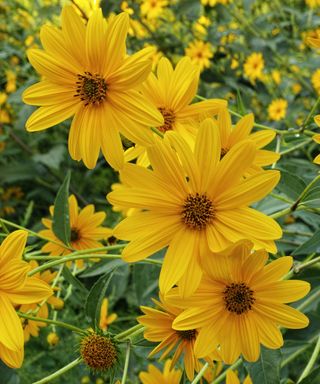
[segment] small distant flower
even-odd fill
[[[226,384],[241,384],[237,374],[233,371],[230,369],[227,370],[226,379]],[[247,375],[247,376],[243,382],[243,384],[253,384],[253,383],[249,375]]]
[[[278,85],[281,83],[281,72],[278,70],[274,70],[271,72],[271,76],[275,84]]]
[[[312,85],[315,90],[319,96],[320,94],[320,69],[318,69],[312,74],[311,81]]]
[[[99,327],[104,331],[106,331],[109,325],[117,319],[117,314],[113,313],[109,315],[108,314],[108,299],[106,298],[104,298],[102,302],[100,314],[100,318]]]
[[[165,8],[169,3],[169,1],[167,0],[142,0],[142,2],[140,6],[141,15],[149,19],[154,19],[159,17],[163,12]]]
[[[261,78],[263,69],[264,69],[264,61],[262,53],[258,53],[254,52],[247,58],[244,64],[244,72],[245,76],[249,78],[249,80],[254,81]]]
[[[274,99],[268,107],[268,114],[270,119],[276,121],[278,121],[284,118],[285,118],[287,110],[288,104],[288,102],[284,99]]]
[[[112,230],[101,226],[107,216],[104,212],[95,212],[94,205],[90,204],[81,210],[79,210],[77,199],[73,194],[68,199],[69,203],[69,208],[71,232],[70,244],[73,249],[78,250],[97,248],[101,247],[102,245],[100,241],[107,238],[112,235]],[[49,242],[42,247],[42,251],[50,253],[53,256],[66,255],[71,252],[55,235],[52,229],[52,220],[44,218],[42,222],[46,229],[40,231],[39,234],[55,241],[55,243]],[[83,268],[83,260],[77,260],[76,264],[79,268]],[[53,216],[54,207],[50,206],[50,215]]]
[[[148,366],[148,372],[140,372],[139,377],[142,383],[143,384],[179,384],[182,376],[182,373],[180,369],[176,369],[172,368],[171,360],[167,360],[165,363],[163,373],[156,367],[152,365]]]
[[[6,85],[5,89],[7,93],[12,93],[16,91],[16,75],[13,71],[9,70],[7,71],[6,72]]]
[[[197,65],[200,69],[200,71],[202,71],[206,68],[210,67],[211,63],[210,59],[212,59],[214,55],[212,47],[210,43],[199,40],[195,40],[195,41],[190,42],[187,48],[185,48],[185,55],[191,58],[192,63]]]
[[[59,340],[59,336],[54,332],[50,332],[47,337],[47,341],[50,346],[54,346],[58,344]]]
[[[292,92],[296,95],[300,93],[302,89],[302,87],[300,83],[294,83],[292,86]]]

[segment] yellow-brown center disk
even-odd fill
[[[211,223],[215,216],[215,210],[212,201],[204,194],[195,193],[194,195],[190,194],[187,197],[184,203],[182,213],[182,220],[187,227],[194,230],[201,230],[205,229],[207,225]]]
[[[84,361],[91,369],[100,371],[112,369],[116,364],[118,360],[118,351],[112,339],[108,337],[92,333],[82,339],[80,348],[80,352],[82,357]]]
[[[190,330],[177,330],[176,332],[179,337],[184,340],[191,341],[195,339],[197,334],[197,331],[194,329]]]
[[[77,228],[73,227],[71,229],[71,235],[70,239],[72,242],[80,240],[81,236],[80,237],[80,232]]]
[[[84,102],[86,106],[90,104],[95,105],[99,105],[105,100],[107,91],[107,84],[104,79],[98,74],[93,74],[89,72],[85,72],[85,75],[77,74],[78,80],[76,83],[76,92],[75,97],[79,97]]]
[[[230,312],[240,315],[247,312],[252,309],[252,305],[254,304],[255,300],[253,292],[245,283],[233,283],[227,286],[223,292],[226,309]]]
[[[158,108],[164,119],[164,124],[160,127],[158,127],[159,130],[164,133],[169,130],[171,130],[173,129],[173,125],[175,121],[175,117],[174,113],[171,109],[167,109],[162,107]]]

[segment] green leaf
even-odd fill
[[[260,357],[258,361],[254,363],[244,363],[247,369],[253,382],[253,383],[266,384],[280,384],[280,372],[281,354],[280,350],[272,350],[262,347]]]
[[[70,221],[69,214],[69,205],[68,201],[70,180],[71,174],[69,170],[57,194],[54,204],[54,211],[53,218],[52,229],[54,233],[64,244],[68,245],[70,241],[71,235]]]
[[[99,325],[101,305],[107,289],[113,276],[114,271],[113,270],[111,274],[108,273],[102,276],[98,279],[92,287],[87,297],[85,305],[85,311],[87,315],[90,319],[93,327],[95,330]]]
[[[277,188],[287,196],[294,201],[298,198],[306,186],[306,184],[303,179],[294,174],[281,169],[281,178],[280,182],[277,187]]]
[[[95,264],[91,267],[86,269],[80,276],[83,278],[91,277],[111,272],[115,267],[119,267],[123,266],[127,264],[121,259],[117,259],[113,260],[105,260]]]
[[[88,294],[88,289],[73,275],[67,266],[64,266],[62,273],[66,281],[70,284],[75,288],[76,288],[81,292],[85,294]]]
[[[292,254],[295,255],[302,255],[320,251],[320,230],[319,230],[314,233],[314,234],[310,239],[305,242],[295,250]]]
[[[1,383],[12,384],[19,384],[20,382],[20,380],[18,376],[17,375],[15,370],[11,369],[5,365],[1,360],[0,363],[0,371]]]
[[[306,377],[298,384],[319,384],[320,372],[320,367],[317,367]]]

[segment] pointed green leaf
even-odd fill
[[[253,382],[253,383],[266,384],[280,384],[280,375],[281,351],[279,350],[272,350],[262,347],[260,357],[258,361],[253,363],[244,363],[247,369]]]

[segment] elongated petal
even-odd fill
[[[260,353],[260,347],[259,338],[257,330],[256,325],[253,318],[251,316],[249,312],[246,316],[242,316],[239,318],[240,322],[240,333],[239,335],[241,339],[241,348],[244,358],[248,361],[254,362],[258,360]]]
[[[251,140],[256,144],[257,148],[261,148],[265,146],[271,142],[274,138],[275,136],[275,132],[271,130],[261,130],[250,135],[250,140]]]
[[[75,92],[71,87],[66,87],[61,85],[55,84],[47,80],[44,80],[31,86],[26,89],[23,94],[23,100],[26,104],[42,106],[49,106],[57,104],[62,106],[62,104],[70,102],[70,100],[74,100],[74,96]]]
[[[14,260],[21,260],[22,256],[26,243],[28,235],[27,231],[21,230],[16,230],[7,236],[0,246],[0,267],[3,268],[9,261]]]
[[[6,295],[2,294],[0,296],[0,342],[6,347],[14,351],[18,351],[23,348],[24,342],[22,326],[19,318],[13,306]]]
[[[200,328],[205,327],[210,324],[215,315],[221,311],[221,304],[217,304],[216,306],[212,306],[204,308],[204,307],[199,308],[195,307],[187,309],[177,316],[172,325],[173,329],[182,330],[187,330]]]
[[[261,285],[266,285],[272,282],[275,282],[280,279],[286,274],[288,273],[293,264],[293,258],[290,256],[283,256],[265,266],[264,269],[251,280],[251,283],[258,287]]]
[[[3,345],[0,345],[0,358],[8,367],[16,369],[21,367],[23,362],[24,356],[24,350],[23,345],[18,351],[14,351],[8,348]]]
[[[270,302],[289,303],[300,299],[307,295],[310,290],[310,285],[308,282],[297,280],[290,280],[288,281],[283,281],[273,282],[268,285],[264,285],[259,287],[259,289],[255,289],[257,297],[264,302],[266,301]]]
[[[247,139],[253,127],[254,121],[254,115],[251,113],[242,117],[237,123],[231,133],[229,141],[230,146],[232,146],[242,140]]]
[[[90,65],[89,67],[91,71],[98,73],[102,73],[102,65],[104,58],[105,54],[105,27],[101,8],[93,11],[88,21],[86,28],[86,37],[85,41],[86,47],[86,57],[87,61]]]
[[[182,109],[178,113],[178,119],[181,121],[187,121],[191,119],[202,119],[213,115],[217,115],[221,109],[227,108],[227,101],[220,99],[210,99],[189,105]]]
[[[203,273],[198,261],[197,253],[195,248],[193,254],[187,267],[184,273],[178,282],[179,290],[181,297],[184,298],[191,296],[196,290],[199,286]],[[200,246],[196,243],[195,247],[198,247]]]
[[[52,289],[47,283],[40,279],[36,277],[28,277],[24,285],[23,286],[6,293],[7,297],[15,304],[28,304],[37,303],[50,297],[53,293]]]
[[[258,331],[259,337],[261,343],[268,348],[275,349],[281,348],[283,344],[283,338],[278,326],[271,321],[267,319],[263,316],[259,315],[253,310],[251,315],[252,315]]]

